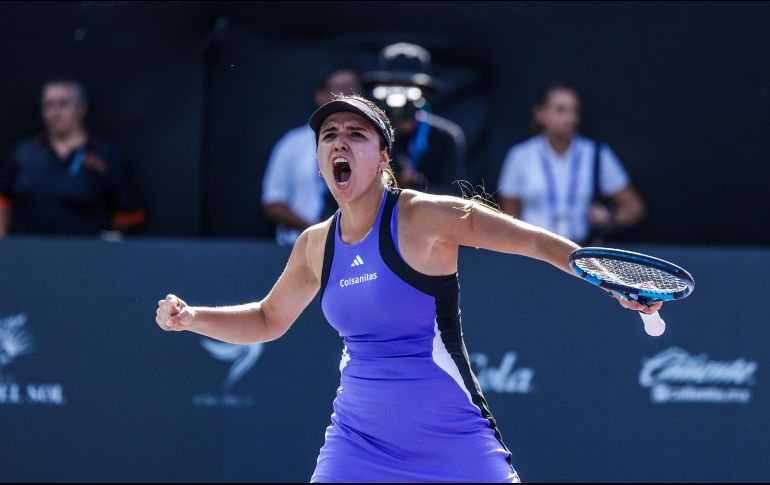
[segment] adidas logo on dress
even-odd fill
[[[364,264],[364,262],[360,256],[361,255],[357,255],[352,264],[351,263],[351,267],[354,267],[359,266]]]

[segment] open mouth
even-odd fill
[[[339,185],[344,186],[349,182],[352,172],[349,162],[343,158],[336,158],[333,162],[333,166],[335,182]]]

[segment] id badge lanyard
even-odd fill
[[[573,211],[577,201],[577,185],[579,172],[580,152],[576,145],[576,140],[572,140],[572,150],[573,154],[569,171],[569,178],[566,205],[560,208],[556,182],[551,164],[547,154],[545,145],[547,141],[544,136],[542,146],[540,152],[540,160],[546,184],[547,197],[552,227],[558,234],[564,237],[570,237],[570,225],[569,214]]]
[[[80,171],[85,160],[87,155],[85,148],[81,148],[77,150],[77,151],[69,167],[69,172],[71,177],[76,177]]]

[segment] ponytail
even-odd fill
[[[394,189],[398,188],[398,184],[397,179],[393,170],[392,166],[389,164],[382,172],[382,178],[385,184],[385,186]]]

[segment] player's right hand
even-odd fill
[[[186,330],[193,321],[195,316],[195,312],[193,308],[188,306],[184,301],[174,295],[168,294],[164,300],[158,301],[158,308],[156,312],[156,322],[164,331],[179,331]]]

